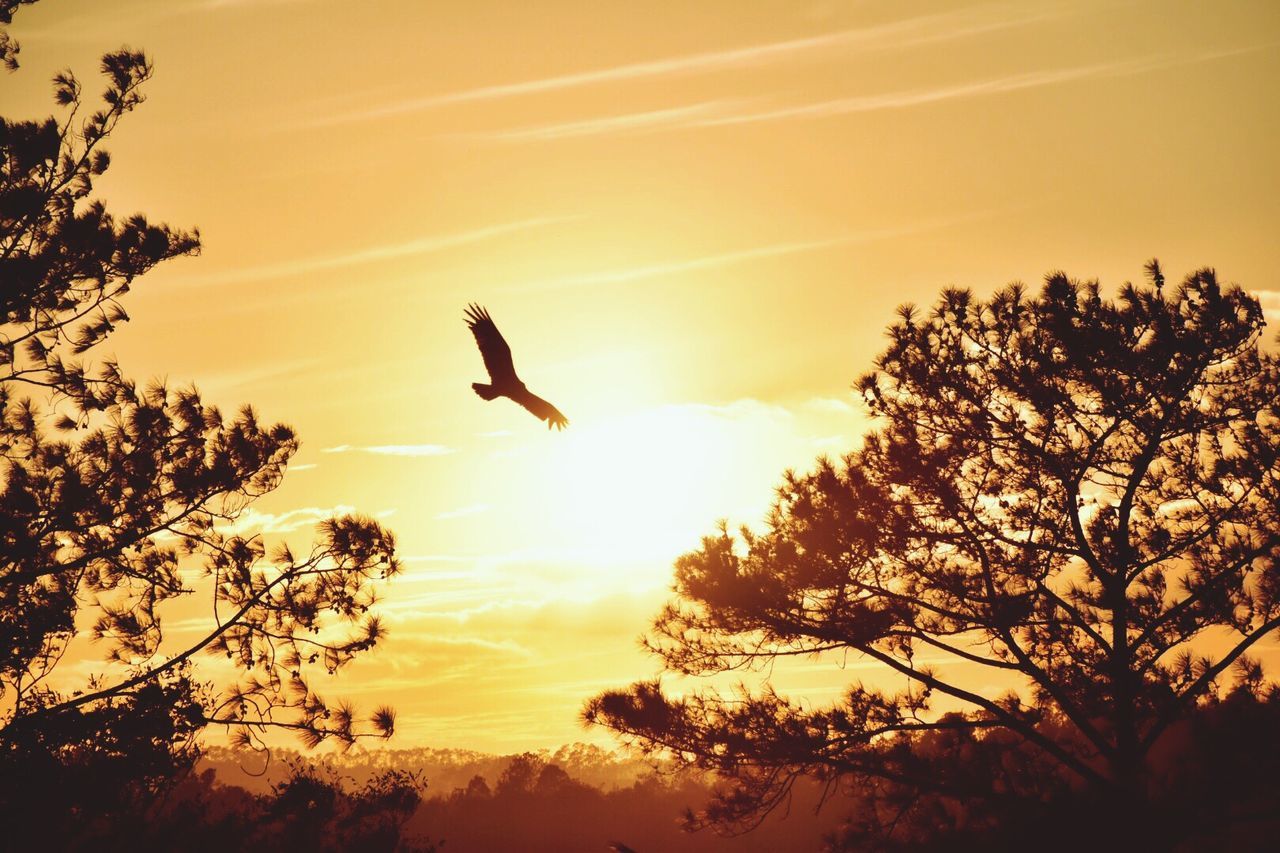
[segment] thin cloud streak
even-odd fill
[[[617,285],[679,273],[719,268],[759,259],[802,253],[864,243],[919,233],[989,215],[982,212],[959,217],[925,222],[917,225],[893,228],[872,229],[856,234],[816,240],[781,243],[689,259],[618,270],[608,270],[529,283],[504,288],[508,292],[542,291],[594,285]]]
[[[123,9],[106,9],[107,4],[101,4],[89,14],[80,15],[74,21],[58,21],[56,25],[30,29],[20,29],[22,40],[78,42],[94,41],[113,31],[113,22],[126,13],[132,25],[161,22],[190,15],[199,15],[258,6],[282,6],[312,4],[319,0],[194,0],[188,3],[174,2],[163,4],[155,2],[137,3]],[[94,14],[100,9],[106,10],[100,15]]]
[[[315,367],[321,360],[317,358],[303,358],[276,362],[268,365],[259,365],[243,369],[207,375],[198,382],[206,394],[212,395],[219,392],[251,386],[271,380],[278,381],[285,377],[295,376]]]
[[[1094,78],[1129,76],[1253,52],[1267,48],[1271,44],[1205,53],[1188,57],[1153,56],[1140,59],[1023,73],[966,84],[830,100],[752,113],[746,113],[696,120],[672,127],[711,127],[793,119],[819,118],[858,113],[907,108],[945,101],[1000,94]]]
[[[1044,12],[1016,17],[1008,6],[988,6],[977,9],[919,16],[889,23],[843,30],[831,33],[739,48],[674,57],[512,83],[493,85],[410,99],[384,106],[321,118],[311,122],[310,126],[324,126],[391,117],[456,104],[542,93],[605,83],[707,72],[761,64],[823,49],[861,45],[877,49],[935,43],[968,37],[979,33],[1024,25],[1054,16]],[[965,19],[977,19],[979,15],[996,19],[963,26]]]
[[[1277,316],[1280,316],[1280,291],[1261,289],[1253,289],[1249,292],[1254,298],[1258,299],[1264,314],[1269,320],[1274,322]]]
[[[447,520],[469,516],[486,512],[490,509],[490,505],[481,503],[462,507],[457,509],[438,513],[433,517],[437,520]]]
[[[335,454],[353,452],[359,452],[377,455],[383,455],[407,457],[422,457],[446,455],[457,451],[453,448],[441,445],[429,444],[400,445],[356,446],[346,444],[327,448],[322,448],[320,452],[327,454]]]
[[[340,504],[332,507],[305,507],[297,508],[280,513],[264,513],[251,506],[232,522],[218,525],[216,529],[221,533],[239,536],[280,534],[291,533],[303,528],[312,528],[326,519],[348,515],[356,511],[351,505]]]
[[[719,100],[668,109],[472,134],[468,138],[504,142],[547,141],[565,138],[634,133],[654,133],[799,119],[816,119],[850,114],[902,109],[947,101],[995,95],[1095,78],[1131,76],[1174,67],[1254,52],[1273,46],[1266,44],[1184,57],[1155,56],[1140,59],[1023,73],[958,85],[850,97],[749,112],[731,112],[728,108],[747,101]]]
[[[764,122],[798,118],[819,118],[855,113],[907,108],[937,102],[1017,91],[1092,77],[1117,75],[1136,66],[1134,61],[1020,74],[966,84],[830,100],[758,112],[724,116],[684,123],[683,127],[712,127]]]
[[[819,250],[853,242],[854,238],[841,237],[829,239],[776,244],[750,249],[723,253],[680,261],[650,265],[621,270],[603,271],[530,283],[506,288],[510,292],[540,291],[594,285],[622,284],[676,273],[718,268],[751,260]]]
[[[292,276],[329,269],[432,253],[520,232],[573,220],[576,216],[552,216],[531,218],[449,234],[433,236],[396,244],[378,246],[329,257],[302,259],[185,278],[181,283],[189,285],[223,284]]]
[[[528,126],[505,131],[483,132],[455,135],[451,138],[492,141],[533,141],[627,133],[666,129],[672,126],[689,126],[701,117],[713,117],[744,105],[745,101],[739,99],[708,101],[685,106],[568,122]]]
[[[851,403],[842,398],[828,397],[813,397],[804,404],[804,408],[814,411],[824,413],[847,414],[857,411]]]

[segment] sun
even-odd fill
[[[606,564],[622,560],[653,565],[654,579],[668,579],[673,558],[698,546],[701,537],[712,533],[719,518],[756,523],[763,515],[772,492],[772,480],[741,465],[742,453],[763,452],[776,438],[776,427],[767,411],[696,405],[665,405],[574,423],[539,461],[540,500],[556,508],[545,516],[549,534],[572,551],[597,555]]]

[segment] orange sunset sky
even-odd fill
[[[304,543],[314,521],[350,507],[381,518],[397,533],[406,571],[384,591],[390,640],[324,688],[367,709],[386,700],[400,712],[396,744],[510,752],[608,737],[577,722],[587,696],[658,672],[635,642],[669,592],[672,562],[720,520],[759,524],[782,471],[851,448],[869,424],[849,385],[870,367],[899,303],[930,304],[946,284],[986,293],[1014,279],[1035,283],[1052,268],[1115,286],[1158,256],[1172,279],[1204,264],[1261,295],[1275,322],[1280,305],[1280,3],[1260,2],[555,2],[257,0],[47,0],[19,11],[10,32],[22,45],[22,71],[0,77],[0,99],[9,118],[45,116],[54,108],[47,79],[70,66],[94,94],[98,56],[123,44],[146,49],[157,67],[144,104],[111,137],[112,168],[97,187],[110,208],[202,230],[203,255],[170,261],[138,281],[124,304],[134,318],[94,355],[116,354],[132,377],[194,384],[227,411],[251,402],[265,419],[293,424],[304,443],[281,488],[246,514],[241,528]],[[555,434],[507,400],[485,405],[468,387],[485,373],[461,311],[471,301],[486,305],[511,345],[523,380],[571,418],[569,430]],[[858,675],[852,661],[804,661],[776,675],[779,687],[822,703]],[[175,647],[207,631],[208,598],[166,621]],[[78,673],[103,669],[88,647]]]

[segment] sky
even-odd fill
[[[899,304],[930,305],[945,286],[969,286],[983,296],[1016,279],[1033,284],[1055,269],[1114,288],[1157,256],[1171,279],[1206,265],[1259,294],[1273,321],[1280,318],[1280,87],[1280,5],[1270,2],[755,2],[417,2],[413,0],[46,0],[18,11],[10,33],[22,43],[22,71],[0,77],[0,100],[8,117],[43,117],[54,109],[47,79],[69,66],[94,93],[98,56],[123,44],[145,49],[157,68],[144,104],[111,137],[112,168],[97,184],[110,209],[201,230],[202,255],[168,262],[138,281],[125,305],[133,318],[96,355],[115,354],[133,377],[196,385],[227,412],[251,402],[264,420],[291,423],[304,443],[280,489],[252,507],[241,529],[303,543],[317,519],[356,508],[396,531],[406,572],[384,590],[388,642],[324,686],[326,695],[398,708],[396,744],[517,752],[582,740],[610,744],[607,733],[582,729],[577,713],[589,695],[659,673],[636,642],[670,592],[672,561],[723,520],[758,526],[784,470],[850,450],[870,424],[849,386],[872,365]],[[468,386],[486,376],[461,312],[470,301],[486,306],[513,349],[521,378],[571,419],[557,434],[508,401],[482,402]],[[776,675],[779,688],[821,704],[861,675],[858,662],[804,661]],[[193,641],[207,625],[193,614],[168,624],[171,642]],[[83,673],[102,669],[92,655],[75,664]]]

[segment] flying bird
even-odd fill
[[[473,390],[486,401],[502,396],[511,399],[542,420],[546,421],[549,429],[553,427],[562,430],[568,423],[568,419],[551,403],[531,393],[517,375],[515,369],[510,348],[486,310],[478,305],[469,304],[465,313],[467,323],[474,336],[490,378],[490,384],[472,383]]]

